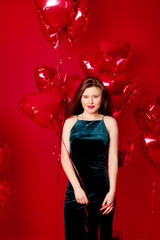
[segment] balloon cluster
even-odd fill
[[[58,47],[61,40],[65,32],[67,38],[71,45],[80,38],[80,37],[82,33],[85,29],[88,21],[88,12],[89,14],[88,1],[86,0],[57,0],[59,1],[53,0],[34,0],[35,3],[38,10],[38,17],[39,25],[41,29],[42,33],[50,44],[56,49]]]
[[[142,152],[147,160],[149,160],[152,165],[156,168],[160,169],[160,96],[159,96],[156,101],[149,101],[148,103],[144,104],[140,104],[136,106],[134,114],[134,117],[138,127],[143,132],[140,137],[140,144]]]
[[[110,93],[113,104],[113,115],[116,119],[119,117],[124,109],[130,102],[134,101],[138,94],[141,86],[139,82],[135,76],[131,76],[128,70],[127,65],[131,54],[131,50],[128,42],[122,41],[118,41],[114,43],[107,41],[100,42],[100,46],[97,53],[82,53],[79,60],[81,68],[86,76],[94,76],[100,78],[107,89]]]
[[[3,179],[4,180],[0,180],[0,218],[4,213],[7,206],[8,206],[10,193],[10,188],[8,183],[7,180]],[[9,147],[5,144],[1,142],[0,143],[0,172],[4,170],[7,166],[9,162]]]
[[[40,126],[50,129],[55,129],[60,133],[62,126],[65,119],[65,115],[66,109],[69,103],[72,98],[75,91],[79,84],[82,79],[76,75],[72,75],[68,76],[66,80],[64,85],[60,84],[57,73],[56,69],[50,68],[44,65],[39,65],[35,70],[34,74],[37,87],[39,91],[38,93],[31,93],[27,94],[21,99],[19,103],[21,110],[37,124]]]
[[[19,103],[20,107],[26,115],[32,119],[35,123],[43,127],[51,129],[56,129],[60,133],[65,117],[66,108],[68,104],[71,100],[77,87],[82,79],[79,76],[73,75],[67,77],[62,81],[60,66],[61,64],[57,54],[57,69],[51,68],[44,65],[39,65],[35,70],[35,78],[37,87],[39,91],[38,93],[31,93],[27,94],[21,99]],[[35,3],[38,10],[38,14],[39,24],[43,34],[50,43],[55,49],[58,47],[64,33],[66,34],[67,38],[71,45],[77,40],[78,40],[82,33],[85,29],[88,22],[88,12],[89,14],[88,1],[86,0],[61,0],[57,1],[53,0],[34,0]]]

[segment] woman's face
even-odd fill
[[[93,87],[95,86],[87,88],[86,88],[82,95],[81,100],[82,107],[84,108],[84,111],[86,111],[90,113],[93,113],[98,112],[99,107],[100,109],[101,104],[103,101],[102,93],[100,88],[98,87]]]

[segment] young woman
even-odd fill
[[[70,104],[65,123],[64,123],[62,135],[61,154],[61,160],[63,168],[69,180],[67,187],[64,204],[64,214],[65,236],[65,240],[99,240],[112,240],[112,223],[115,206],[115,197],[118,168],[118,129],[116,120],[111,115],[109,94],[100,79],[90,77],[83,80],[80,84]]]

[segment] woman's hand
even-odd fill
[[[114,199],[115,193],[110,191],[106,194],[106,195],[102,204],[102,206],[100,210],[100,211],[104,210],[104,213],[103,211],[102,215],[107,214],[113,210],[114,208]]]
[[[84,191],[81,187],[79,187],[75,189],[74,190],[75,197],[77,202],[81,204],[88,204],[89,202],[89,201]]]

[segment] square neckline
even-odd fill
[[[104,119],[104,117],[107,115],[103,115],[103,118],[99,120],[84,120],[78,119],[78,116],[76,115],[77,116],[77,120],[76,121],[70,130],[70,134],[69,139],[71,138],[71,134],[75,126],[77,125],[78,121],[85,122],[97,122],[95,121],[100,122],[102,122],[104,125],[106,131],[109,138],[110,139],[109,131],[108,130],[105,124]],[[86,126],[87,128],[89,124],[86,124]]]
[[[105,115],[104,114],[102,119],[94,120],[88,120],[80,119],[79,120],[78,115],[76,115],[77,117],[77,122],[78,120],[81,121],[91,122],[96,121],[102,121],[104,119]]]

